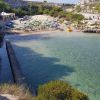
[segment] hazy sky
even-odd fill
[[[49,2],[53,2],[66,3],[77,3],[78,0],[46,0]],[[44,1],[42,0],[26,0],[29,1]]]

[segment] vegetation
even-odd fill
[[[84,16],[79,14],[73,14],[72,19],[74,21],[79,22],[84,19]]]
[[[22,89],[24,88],[17,86],[19,85],[12,84],[14,85],[8,84],[4,84],[2,85],[1,83],[0,88],[0,94],[8,94],[16,96],[20,97],[19,98],[19,100],[34,100],[34,98],[28,90]]]
[[[100,14],[100,4],[98,4],[95,6],[95,10],[97,10]]]
[[[71,86],[64,82],[60,81],[52,81],[48,83],[40,86],[38,90],[38,96],[34,97],[32,95],[29,91],[30,90],[25,90],[24,88],[19,86],[15,84],[11,85],[13,84],[4,84],[2,85],[1,83],[0,88],[0,94],[8,94],[16,96],[20,99],[18,100],[89,100],[87,96],[83,93],[82,93],[77,90],[72,88]]]
[[[73,12],[67,12],[62,9],[62,8],[54,6],[50,6],[47,4],[44,3],[46,2],[42,3],[29,3],[28,6],[22,7],[16,9],[9,6],[10,5],[6,3],[2,0],[1,2],[0,0],[0,12],[4,11],[3,10],[3,7],[6,12],[11,12],[16,13],[17,16],[21,17],[27,15],[34,15],[41,14],[45,14],[55,17],[63,18],[71,21],[76,21],[74,20],[78,21],[82,20],[84,17],[82,15],[71,13]]]
[[[78,12],[81,12],[82,9],[79,4],[76,8],[77,13]]]
[[[74,89],[69,85],[68,84],[61,81],[52,81],[48,83],[39,87],[38,92],[37,100],[89,100],[87,96],[83,93],[79,92],[78,90]]]
[[[6,12],[12,11],[11,10],[11,9],[10,5],[4,2],[4,0],[0,0],[0,12],[2,12],[5,8]]]

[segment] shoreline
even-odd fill
[[[30,31],[18,30],[9,30],[11,31],[7,30],[9,31],[5,31],[4,30],[5,34],[10,35],[25,35],[38,34],[44,34],[54,32],[52,33],[60,32],[64,32],[66,31],[56,30],[46,30],[34,31]]]
[[[81,35],[81,37],[86,36],[84,37],[91,36],[100,36],[100,34],[96,33],[95,34],[93,33],[85,33],[81,31],[79,32],[75,31],[71,32],[68,32],[64,30],[65,31],[57,30],[44,30],[40,31],[42,30],[38,31],[27,31],[27,32],[23,30],[9,30],[11,31],[7,31],[3,32],[5,33],[5,35],[10,35],[8,36],[13,35],[25,36],[32,35],[46,35],[55,36],[56,35],[61,36],[74,37],[72,36],[76,37],[80,37]],[[62,34],[63,32],[63,36]],[[8,33],[6,33],[6,32],[7,32]],[[56,33],[56,34],[55,35],[55,33]]]

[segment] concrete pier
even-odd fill
[[[17,59],[12,46],[10,42],[8,41],[6,41],[6,47],[7,51],[10,64],[13,76],[14,80],[15,83],[25,88],[28,88],[28,86],[26,82],[26,80],[23,74],[19,63]],[[32,93],[35,97],[36,96],[36,92],[35,89],[29,89]]]
[[[25,82],[25,78],[22,73],[21,69],[16,57],[13,49],[10,42],[8,40],[6,43],[6,47],[8,55],[8,56],[10,63],[11,69],[13,74],[14,80],[14,82],[20,85],[24,84]]]

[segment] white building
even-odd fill
[[[100,0],[79,0],[78,5],[82,6],[88,4],[100,3]]]
[[[13,19],[15,19],[15,13],[11,13],[1,12],[0,16],[1,18],[2,19],[4,20],[2,21],[7,21]]]

